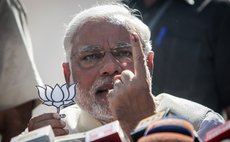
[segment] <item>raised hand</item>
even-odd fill
[[[114,77],[114,89],[110,90],[108,95],[108,99],[110,107],[113,117],[119,121],[124,131],[129,134],[132,129],[134,129],[138,122],[142,119],[151,115],[155,113],[155,105],[151,91],[151,78],[149,70],[147,65],[146,58],[143,52],[142,46],[138,35],[133,33],[134,34],[130,34],[130,41],[132,48],[133,59],[134,65],[134,72],[128,70],[124,70],[121,74]],[[150,52],[151,56],[153,57],[153,52]]]
[[[58,113],[45,113],[47,114],[43,114],[33,118],[29,121],[28,126],[28,130],[31,131],[48,125],[52,125],[51,126],[53,129],[55,136],[67,135],[70,132],[66,129],[63,128],[66,126],[66,125],[64,121],[62,121]]]

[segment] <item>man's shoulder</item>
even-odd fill
[[[168,108],[173,115],[180,116],[188,120],[192,123],[200,138],[204,139],[206,132],[210,130],[219,125],[224,123],[224,119],[217,113],[212,110],[211,109],[204,106],[195,102],[181,98],[180,98],[164,93],[160,94],[156,97],[157,106],[156,110],[158,111],[162,111]]]
[[[178,116],[181,116],[187,119],[192,122],[196,130],[198,130],[203,122],[207,117],[208,116],[212,116],[219,119],[215,119],[221,122],[223,122],[223,118],[220,115],[209,108],[197,103],[183,98],[175,97],[175,96],[164,93],[160,94],[156,97],[156,100],[158,104],[156,110],[159,111],[166,110],[164,109],[169,108],[171,113]]]
[[[201,112],[210,110],[211,109],[200,104],[184,98],[176,97],[176,96],[165,93],[162,93],[156,96],[156,100],[157,100],[159,104],[157,109],[162,109],[166,106],[170,106],[174,108],[178,108],[176,107],[182,108],[190,106],[193,107],[202,108],[202,111],[198,113],[202,113]]]

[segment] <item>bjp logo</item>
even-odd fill
[[[74,103],[74,100],[73,100],[76,94],[75,88],[76,84],[69,85],[65,84],[61,86],[60,87],[57,83],[53,89],[50,85],[45,85],[45,88],[40,86],[36,86],[38,90],[38,94],[40,98],[42,101],[42,103],[48,106],[53,106],[57,108],[57,112],[59,113],[61,108],[61,106],[68,106]]]

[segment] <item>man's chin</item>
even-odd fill
[[[114,121],[113,117],[111,116],[113,115],[108,114],[104,114],[98,113],[94,114],[96,113],[91,113],[89,112],[92,116],[98,120],[103,123],[108,123]]]
[[[95,95],[95,100],[100,103],[108,105],[108,101],[107,96],[108,93],[104,93],[99,95],[97,95],[99,94]]]
[[[96,89],[91,89],[92,91],[85,91],[78,86],[77,91],[78,91],[77,94],[78,94],[76,98],[75,97],[76,102],[80,108],[88,113],[93,117],[102,122],[106,122],[106,123],[110,122],[114,120],[112,116],[112,114],[109,108],[109,103],[107,97],[108,91],[104,91],[102,90],[98,91],[94,91]],[[91,92],[92,93],[87,93],[87,92]],[[96,88],[98,87],[93,87]]]
[[[111,111],[107,109],[100,109],[100,111],[98,110],[91,112],[90,112],[92,116],[102,122],[104,122],[108,123],[114,121],[113,117],[112,116]]]
[[[93,117],[101,122],[105,122],[106,123],[114,121],[114,119],[113,119],[111,111],[110,111],[108,106],[107,99],[105,100],[99,99],[101,100],[96,102],[98,103],[92,103],[89,105],[88,103],[87,107],[85,106],[80,105],[82,104],[78,104],[81,109],[88,113]]]

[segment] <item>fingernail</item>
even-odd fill
[[[114,82],[114,84],[118,83],[122,80],[119,79],[116,79]]]

